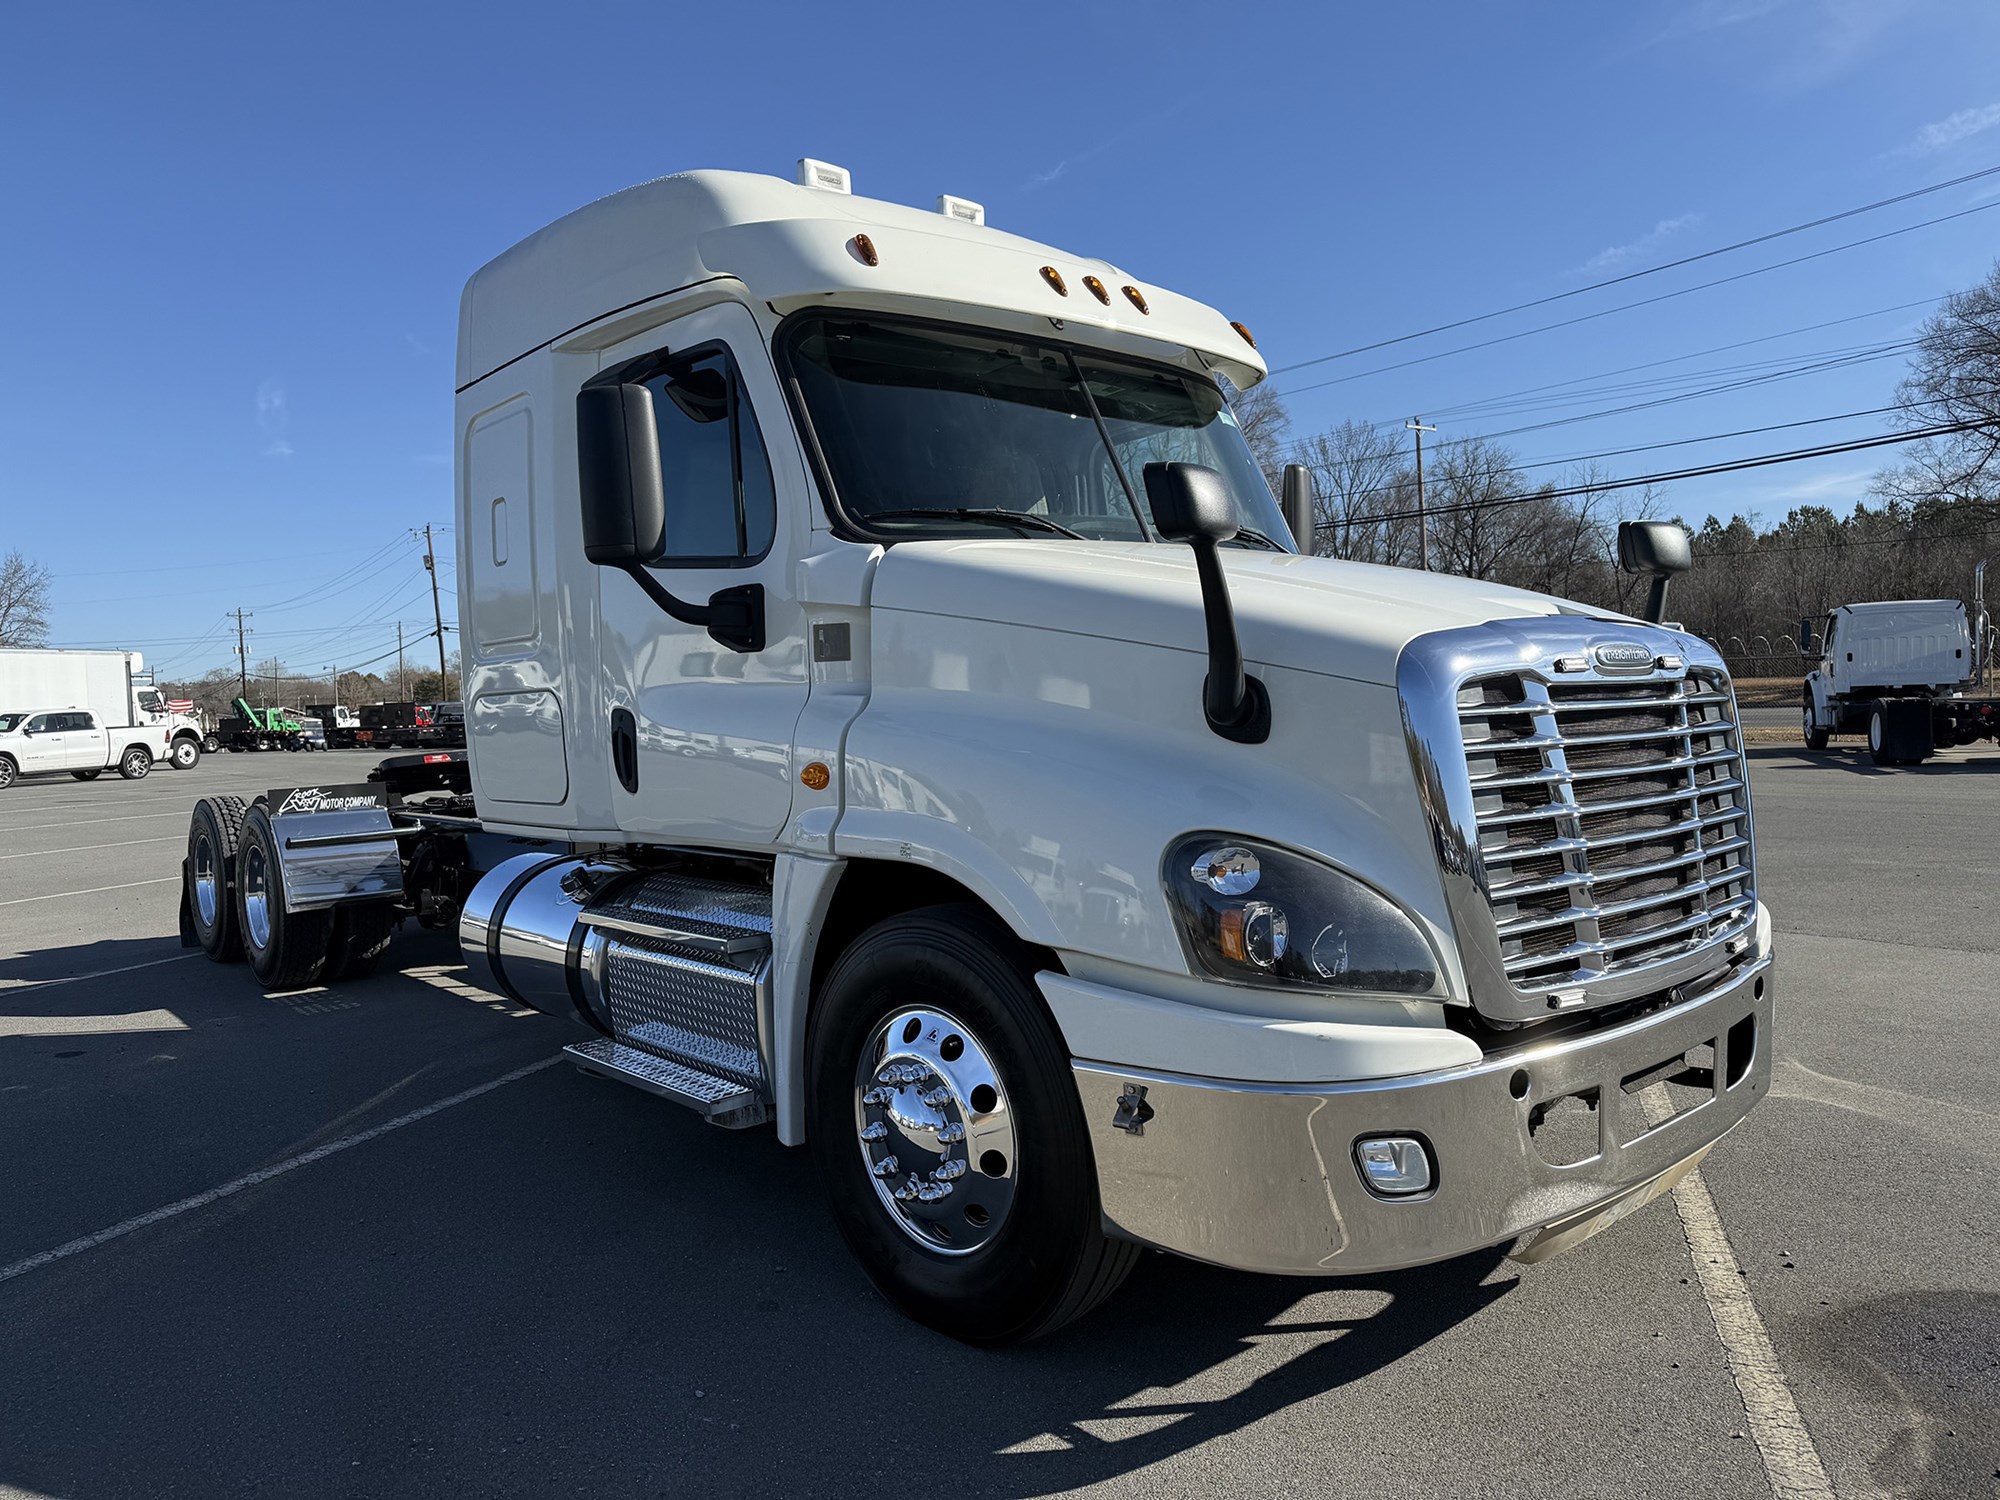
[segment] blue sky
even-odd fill
[[[1242,318],[1278,367],[1561,291],[2000,163],[2000,8],[1980,0],[1639,0],[1628,3],[1114,7],[631,5],[42,7],[14,12],[0,54],[0,281],[6,286],[0,402],[0,552],[16,546],[54,571],[57,643],[137,645],[170,669],[226,664],[223,611],[254,610],[252,652],[309,671],[392,647],[396,620],[428,628],[429,596],[406,528],[449,520],[452,345],[459,286],[477,264],[560,213],[631,182],[696,165],[788,172],[802,153],[850,166],[859,192],[924,205],[944,190],[984,202],[992,224],[1109,259]],[[1693,386],[1878,348],[1910,335],[1928,299],[1980,279],[2000,254],[2000,176],[1620,289],[1281,376],[1293,413],[1300,434],[1341,420],[1432,416],[1445,439],[1597,411],[1674,391],[1610,387],[1683,375]],[[1527,462],[1885,406],[1902,362],[1890,357],[1504,439]],[[1866,454],[1680,484],[1671,507],[1690,517],[1858,499],[1876,462]],[[1668,302],[1393,370],[1384,367],[1989,203],[1996,209]],[[1858,436],[1880,428],[1876,417],[1603,462],[1621,474]],[[1480,402],[1573,380],[1566,403],[1520,414]]]

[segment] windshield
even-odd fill
[[[0,733],[10,733],[16,731],[29,715],[22,713],[0,713]]]
[[[1196,462],[1220,471],[1235,500],[1243,545],[1285,547],[1289,533],[1220,391],[1210,380],[1168,367],[1129,362],[1058,342],[874,319],[815,317],[798,324],[789,344],[790,362],[840,508],[854,521],[880,532],[933,533],[940,522],[1057,538],[1064,532],[1090,539],[1143,540],[1155,535],[1143,482],[1144,465],[1158,461]],[[1010,513],[1038,520],[1015,522],[991,515],[938,516],[949,511]]]

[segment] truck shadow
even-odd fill
[[[1865,743],[1857,740],[1851,743],[1837,742],[1824,751],[1810,751],[1799,745],[1747,747],[1747,757],[1753,767],[1761,763],[1790,761],[1804,766],[1866,778],[1953,776],[2000,774],[2000,755],[1980,752],[1981,747],[1964,747],[1940,753],[1940,757],[1916,765],[1878,766],[1871,761]]]

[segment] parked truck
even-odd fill
[[[354,710],[343,704],[306,705],[305,714],[319,720],[323,733],[326,749],[353,749],[359,742],[357,737],[361,722]]]
[[[201,799],[192,816],[183,892],[183,938],[279,987],[334,982],[376,963],[400,919],[456,931],[476,984],[575,1024],[577,1066],[812,1153],[840,1230],[868,1275],[907,1314],[966,1341],[1001,1345],[1053,1329],[1109,1295],[1147,1245],[1239,1269],[1313,1277],[1382,1271],[1501,1245],[1530,1261],[1570,1246],[1671,1188],[1767,1088],[1775,987],[1732,684],[1717,652],[1684,631],[1487,583],[1300,555],[1218,386],[1252,387],[1266,372],[1248,329],[1117,267],[985,227],[978,205],[945,198],[936,213],[851,196],[841,171],[807,161],[799,181],[700,171],[622,191],[556,222],[475,273],[460,305],[455,452],[467,751],[390,757],[363,783]]]
[[[221,745],[232,753],[256,751],[297,751],[305,747],[304,726],[299,717],[283,707],[254,707],[242,696],[232,701],[233,714],[222,719],[218,732]]]
[[[193,769],[204,751],[205,729],[189,703],[182,712],[171,709],[139,651],[38,648],[0,648],[0,711],[20,712],[55,703],[89,711],[98,725],[109,731],[146,727],[164,727],[168,731],[165,754],[158,756],[180,770]]]
[[[143,779],[170,751],[170,729],[164,724],[115,724],[93,710],[73,707],[60,710],[34,709],[0,712],[0,791],[10,788],[23,776],[67,771],[79,781],[96,780],[106,769],[115,769],[127,780]]]
[[[430,723],[428,706],[413,702],[399,702],[365,705],[360,709],[356,741],[359,745],[381,748],[417,748],[422,744]]]
[[[1816,665],[1808,671],[1803,692],[1803,739],[1808,750],[1824,750],[1834,734],[1865,734],[1870,758],[1878,766],[1912,765],[1928,760],[1938,749],[2000,739],[2000,698],[1981,694],[1988,634],[1982,606],[1971,620],[1963,600],[1892,600],[1841,606],[1829,612],[1821,628]],[[1975,592],[1983,596],[1983,562]]]

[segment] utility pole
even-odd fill
[[[1406,429],[1412,430],[1415,436],[1415,466],[1419,531],[1420,569],[1429,570],[1427,517],[1425,507],[1422,455],[1422,435],[1426,432],[1435,432],[1437,427],[1424,425],[1419,418],[1412,418],[1406,425]]]
[[[440,672],[439,697],[449,702],[449,688],[446,669],[446,655],[432,534],[433,527],[428,524],[423,528],[426,547],[425,566],[430,578],[434,608],[434,615]]]
[[[397,626],[398,632],[398,699],[406,699],[408,688],[404,656],[404,633],[403,624],[399,621]]]
[[[247,700],[248,695],[247,676],[247,656],[244,625],[245,613],[240,607],[235,612],[238,628],[239,670],[239,694]]]
[[[337,664],[329,664],[327,668],[330,675],[331,685],[331,703],[337,707],[340,701],[340,693],[338,683]]]

